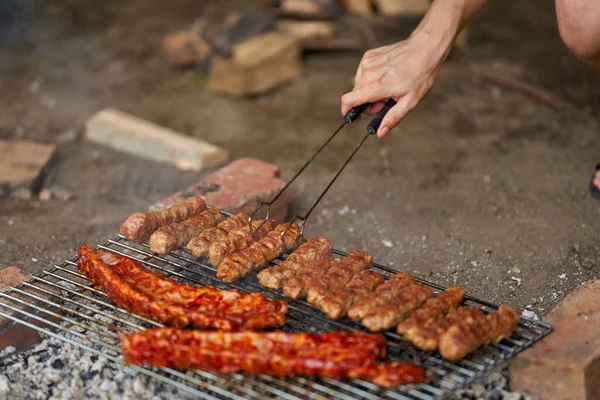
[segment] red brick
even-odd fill
[[[528,393],[544,400],[600,400],[600,281],[592,280],[574,290],[544,319],[553,326],[553,331],[549,336],[515,358],[510,367],[512,389]]]
[[[31,275],[24,274],[22,270],[15,266],[10,266],[0,270],[0,292],[4,292],[8,291],[12,287],[17,286],[24,281],[31,279]],[[10,321],[5,318],[0,316],[0,329],[6,323]],[[13,314],[8,308],[0,307],[1,311],[8,314]]]
[[[16,286],[25,281],[31,278],[31,275],[24,274],[22,270],[15,266],[10,266],[0,270],[0,291],[5,291],[12,286]]]
[[[158,210],[179,203],[185,198],[195,195],[203,196],[209,205],[234,213],[242,211],[250,213],[263,201],[270,201],[281,189],[286,184],[280,178],[280,169],[275,165],[255,159],[244,158],[235,161],[211,174],[202,181],[151,206],[149,210]],[[274,205],[271,210],[271,217],[280,222],[287,216],[288,204],[291,199],[291,192],[289,188]]]

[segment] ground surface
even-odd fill
[[[587,187],[594,165],[600,158],[600,132],[598,125],[600,98],[600,75],[584,67],[567,52],[558,37],[552,1],[508,1],[490,3],[472,25],[470,54],[452,58],[431,94],[386,141],[369,140],[309,221],[310,234],[327,234],[341,250],[359,248],[373,253],[377,261],[444,284],[461,283],[469,293],[493,302],[504,302],[542,315],[575,286],[600,274],[600,255],[597,245],[600,203],[589,196]],[[22,2],[14,0],[0,4],[0,137],[59,143],[60,158],[51,182],[75,193],[77,200],[46,202],[0,199],[0,266],[16,265],[33,274],[74,255],[79,242],[97,243],[116,232],[124,216],[202,178],[158,164],[138,160],[80,140],[86,117],[100,109],[111,106],[228,148],[234,157],[256,157],[280,165],[288,178],[340,122],[339,97],[349,88],[360,54],[309,54],[302,77],[269,95],[244,102],[206,93],[203,82],[194,72],[171,69],[159,54],[162,34],[186,26],[198,15],[220,16],[236,7],[236,2],[161,1],[157,0],[85,2],[67,0]],[[363,134],[365,121],[345,131],[297,183],[292,213],[304,211]],[[474,62],[486,70],[530,82],[549,90],[569,105],[566,112],[558,112],[525,95],[456,70],[459,63]]]

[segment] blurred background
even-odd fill
[[[115,234],[125,216],[201,179],[209,171],[191,172],[116,151],[85,139],[86,120],[100,109],[113,108],[227,149],[231,158],[254,157],[278,165],[288,179],[341,122],[340,97],[350,89],[357,66],[365,50],[406,38],[428,8],[428,1],[256,1],[132,0],[128,1],[4,0],[0,3],[0,140],[31,141],[54,146],[53,162],[35,191],[4,191],[0,201],[0,266],[17,265],[32,274],[73,255],[79,242],[98,243]],[[553,0],[497,0],[489,2],[459,39],[429,96],[384,141],[369,140],[308,222],[309,235],[325,234],[344,251],[359,248],[373,253],[377,261],[444,284],[459,282],[472,294],[493,302],[504,302],[541,315],[573,287],[596,275],[600,264],[597,239],[600,205],[588,192],[589,179],[600,156],[600,76],[571,56],[559,38]],[[365,119],[341,134],[296,184],[290,215],[306,210],[364,133]]]

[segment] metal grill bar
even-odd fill
[[[444,398],[490,371],[550,332],[550,325],[522,317],[516,332],[502,343],[488,346],[457,363],[452,363],[442,359],[438,354],[426,353],[416,349],[394,332],[385,332],[391,360],[400,361],[411,360],[425,368],[428,381],[424,384],[385,389],[361,380],[342,382],[327,378],[315,379],[302,377],[283,379],[267,376],[221,375],[197,370],[192,376],[173,369],[129,366],[134,370],[176,387],[198,397],[208,399],[241,399],[258,397],[292,399],[313,398],[353,399],[358,397],[372,400],[381,399],[417,399],[428,400]],[[65,262],[0,295],[0,315],[119,364],[124,364],[117,334],[163,325],[112,304],[104,293],[93,286],[88,279],[77,271],[75,258]],[[314,333],[335,330],[362,330],[362,326],[346,318],[339,321],[333,321],[305,301],[287,299],[281,293],[263,288],[258,284],[255,274],[233,284],[225,284],[215,278],[215,269],[202,259],[196,260],[184,249],[162,256],[150,253],[147,245],[132,244],[119,236],[97,247],[141,261],[145,267],[190,284],[215,286],[222,289],[235,288],[244,292],[262,292],[270,299],[284,299],[288,301],[288,316],[284,331],[305,331]],[[466,296],[466,303],[481,307],[486,312],[498,308],[490,303]],[[375,263],[373,269],[387,277],[397,271]],[[415,277],[415,279],[437,291],[444,290],[442,286]],[[347,253],[335,250],[336,255],[343,257]],[[38,321],[45,326],[39,326],[31,321]]]

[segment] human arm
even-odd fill
[[[406,114],[414,108],[429,91],[435,81],[438,72],[448,54],[457,35],[465,27],[487,0],[434,0],[431,6],[421,22],[408,39],[401,42],[367,51],[360,62],[355,78],[354,90],[342,96],[342,115],[359,104],[373,103],[366,112],[370,114],[376,113],[382,108],[384,99],[392,98],[398,102],[387,114],[383,120],[377,133],[378,138],[382,138],[402,120]]]

